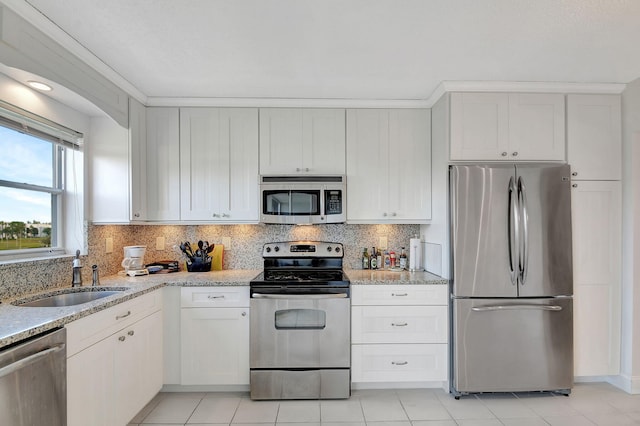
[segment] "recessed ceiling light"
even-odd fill
[[[52,87],[44,83],[36,81],[31,80],[26,82],[31,87],[38,90],[43,91],[51,91]]]

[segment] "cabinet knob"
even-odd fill
[[[243,311],[241,314],[244,318],[247,314],[246,313],[246,312]]]
[[[391,215],[392,217],[396,217],[397,215],[394,211]]]
[[[126,338],[125,336],[121,336],[117,339],[122,342],[123,340],[124,342]]]
[[[578,172],[572,172],[572,176],[575,176],[573,177],[578,176]]]
[[[572,184],[573,189],[574,188],[577,188],[579,186],[577,185],[579,184],[576,183]]]
[[[305,171],[308,172],[311,170],[309,168],[305,168]]]
[[[383,217],[387,217],[387,213],[385,211],[383,214]]]
[[[514,152],[513,151],[512,156],[518,156],[518,152]]]
[[[134,217],[139,218],[140,217],[140,213],[134,213]]]
[[[214,213],[211,215],[215,218],[221,217],[220,216],[220,215],[216,213]]]
[[[136,333],[132,330],[129,330],[127,334],[130,336],[132,336]]]
[[[508,155],[508,153],[506,152],[502,152],[501,155],[502,156],[504,157]]]
[[[229,218],[230,216],[229,214],[225,213],[223,213],[222,216],[224,218]]]
[[[301,168],[297,167],[299,168],[296,168],[296,171],[299,172],[301,171]]]

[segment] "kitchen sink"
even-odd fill
[[[22,307],[60,307],[73,306],[91,302],[95,300],[118,294],[126,290],[126,287],[113,287],[109,288],[95,288],[73,289],[60,294],[48,295],[32,300],[26,299],[20,300],[13,303],[14,305]]]

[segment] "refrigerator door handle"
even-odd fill
[[[556,305],[539,305],[519,304],[514,305],[495,305],[475,307],[472,308],[472,311],[479,312],[495,311],[510,310],[533,310],[556,311],[561,311],[563,307]]]
[[[519,263],[520,282],[523,286],[526,281],[528,270],[528,256],[529,252],[528,247],[528,216],[527,207],[526,188],[522,177],[518,177],[518,201],[520,213],[520,219],[522,223],[522,238],[519,253],[520,258]]]
[[[519,246],[519,213],[517,203],[516,189],[514,179],[512,176],[509,182],[509,199],[508,232],[509,242],[508,240],[508,245],[511,281],[513,285],[517,284],[518,273],[516,251]]]

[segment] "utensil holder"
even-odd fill
[[[188,272],[207,272],[211,271],[211,267],[212,263],[210,261],[208,262],[197,262],[197,261],[192,263],[188,261],[186,263]]]

